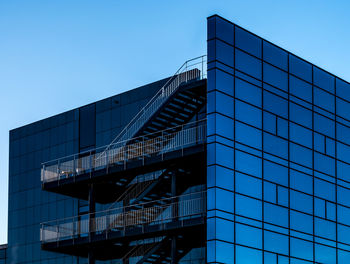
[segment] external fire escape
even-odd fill
[[[41,177],[43,190],[59,193],[87,201],[88,212],[71,218],[55,220],[41,224],[41,240],[43,249],[79,256],[88,257],[90,264],[96,260],[116,259],[122,263],[177,263],[193,248],[202,247],[205,240],[206,193],[205,195],[206,173],[205,161],[206,157],[206,122],[205,118],[206,96],[206,57],[204,56],[186,62],[168,81],[107,147],[101,148],[52,161],[43,164]],[[104,204],[106,209],[101,211],[96,211],[96,203]]]

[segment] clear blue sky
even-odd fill
[[[38,120],[130,89],[171,75],[186,60],[206,53],[206,17],[216,13],[279,45],[288,50],[347,80],[350,80],[350,35],[349,2],[345,0],[332,1],[312,0],[290,0],[279,1],[263,0],[195,1],[187,0],[165,1],[123,1],[109,0],[99,1],[77,0],[35,1],[0,0],[0,89],[1,93],[0,118],[0,243],[7,243],[8,147],[8,131],[12,129]]]

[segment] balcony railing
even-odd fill
[[[111,231],[123,231],[135,227],[143,227],[150,225],[168,223],[174,221],[181,221],[195,217],[204,217],[206,210],[206,192],[198,192],[145,203],[132,206],[122,207],[94,213],[90,218],[88,214],[86,215],[46,222],[41,224],[41,241],[44,243],[70,239],[87,236],[91,233],[101,234]]]
[[[41,172],[41,180],[43,183],[73,177],[82,174],[116,165],[126,166],[127,162],[135,160],[140,160],[144,161],[148,158],[158,155],[163,155],[166,153],[202,143],[206,141],[206,119],[194,122],[147,135],[151,139],[146,139],[145,136],[136,138],[129,140],[127,145],[123,142],[114,143],[114,147],[105,152],[105,147],[98,148],[91,151],[77,154],[44,163]]]

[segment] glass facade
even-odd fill
[[[207,163],[208,198],[207,225],[207,263],[266,263],[270,264],[295,263],[350,263],[350,84],[338,78],[218,16],[208,17],[208,65],[207,116],[208,120],[207,143],[208,158]]]
[[[110,143],[115,136],[162,86],[166,80],[162,80],[119,95],[96,102],[87,106],[76,109],[10,131],[9,192],[9,209],[7,263],[87,263],[87,259],[41,250],[40,233],[40,223],[53,220],[74,216],[87,210],[87,202],[70,197],[41,190],[41,163],[76,153],[82,150],[103,146]],[[98,209],[103,206],[97,204]]]

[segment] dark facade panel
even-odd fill
[[[96,144],[96,107],[95,104],[93,104],[79,108],[79,151],[82,152],[82,151],[94,148]]]
[[[82,208],[76,199],[63,195],[42,191],[40,176],[42,163],[55,159],[78,153],[82,150],[97,146],[103,146],[109,143],[112,139],[130,120],[120,118],[135,113],[144,106],[147,101],[163,86],[166,80],[162,80],[119,95],[39,121],[10,131],[9,189],[9,207],[7,263],[84,263],[85,259],[78,260],[78,258],[67,255],[54,253],[41,250],[40,233],[40,223],[52,220],[75,216]],[[103,128],[100,123],[104,123]]]

